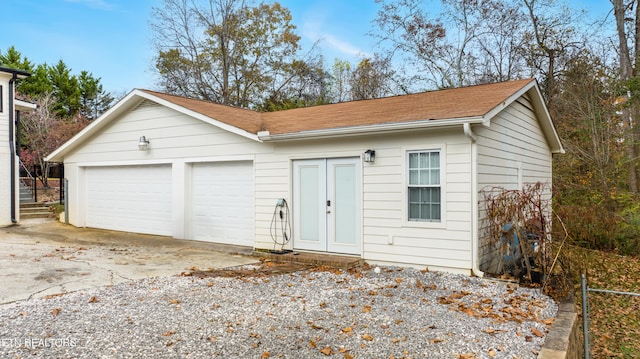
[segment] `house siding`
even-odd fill
[[[478,191],[489,191],[495,187],[511,190],[520,190],[524,186],[538,182],[548,185],[549,191],[552,179],[552,153],[534,113],[533,108],[528,96],[524,95],[501,112],[491,120],[490,127],[473,127],[478,139]],[[480,251],[481,255],[480,268],[485,270],[490,259],[496,254],[495,250],[489,247],[485,238],[482,242]],[[487,231],[485,224],[485,206],[481,192],[479,198],[479,235],[481,239],[486,235]],[[551,195],[550,191],[545,194],[545,198],[549,199]]]
[[[277,198],[285,198],[292,205],[292,185],[290,181],[292,161],[299,159],[349,157],[360,157],[365,150],[373,148],[376,152],[375,163],[363,163],[362,180],[363,258],[371,262],[411,265],[441,269],[468,274],[471,267],[471,259],[470,142],[464,135],[461,126],[453,130],[437,130],[392,134],[381,136],[356,137],[318,141],[295,141],[275,144],[275,152],[256,155],[256,248],[273,249],[273,243],[270,236],[270,225]],[[441,149],[443,156],[443,220],[439,223],[410,222],[406,220],[406,151],[423,149]]]
[[[89,138],[78,148],[65,156],[65,175],[69,182],[69,199],[72,205],[68,208],[70,223],[77,226],[85,226],[83,215],[79,210],[85,207],[84,169],[88,166],[106,166],[168,164],[172,165],[173,218],[174,224],[173,237],[184,238],[189,235],[189,229],[185,223],[185,211],[189,206],[190,182],[188,178],[190,170],[190,163],[199,162],[238,161],[253,161],[255,154],[272,151],[272,146],[237,135],[171,109],[145,100],[142,106],[138,106],[122,115],[100,131],[98,135]],[[148,151],[140,151],[137,146],[140,136],[145,136],[150,142]]]
[[[8,84],[11,77],[6,74],[0,73],[0,85],[3,89],[1,98],[3,111],[0,114],[0,226],[11,225],[11,185],[10,166],[11,154],[9,142],[9,124],[8,88]]]

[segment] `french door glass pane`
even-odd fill
[[[320,241],[319,234],[319,212],[321,207],[318,199],[319,183],[319,170],[317,166],[300,167],[300,203],[302,215],[300,219],[300,239],[306,241]]]
[[[356,198],[356,174],[355,165],[350,164],[348,165],[339,165],[335,166],[335,209],[335,237],[334,241],[341,244],[355,244],[357,239],[356,234],[357,230],[356,225],[356,205],[357,207]]]

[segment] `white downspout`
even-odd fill
[[[479,268],[479,248],[478,225],[478,214],[479,208],[478,204],[477,161],[478,154],[477,153],[477,137],[473,132],[469,123],[464,123],[463,126],[464,134],[471,140],[471,173],[470,177],[471,185],[471,202],[472,206],[471,213],[471,225],[472,239],[471,243],[472,263],[472,274],[478,277],[483,277],[484,273]]]

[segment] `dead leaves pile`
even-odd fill
[[[502,296],[502,303],[496,302],[494,299],[485,297],[466,291],[455,291],[446,296],[441,296],[437,297],[439,304],[448,305],[450,310],[457,311],[472,317],[481,318],[490,318],[496,323],[511,321],[521,323],[526,321],[537,322],[547,325],[552,325],[556,318],[540,318],[541,309],[545,306],[544,302],[525,294],[513,294],[513,290],[510,290]]]

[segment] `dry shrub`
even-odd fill
[[[523,268],[515,268],[516,273],[526,270],[527,277],[531,280],[532,267],[546,274],[548,264],[547,243],[550,239],[551,191],[549,186],[539,182],[527,185],[521,190],[509,190],[498,187],[488,187],[481,191],[485,210],[483,218],[483,224],[484,232],[483,241],[493,252],[493,256],[497,255],[500,262],[497,267],[498,274],[504,274],[504,264],[502,260],[503,256],[514,251],[510,246],[515,235],[519,238],[519,245],[517,249],[523,259]],[[516,267],[520,264],[515,262]]]

